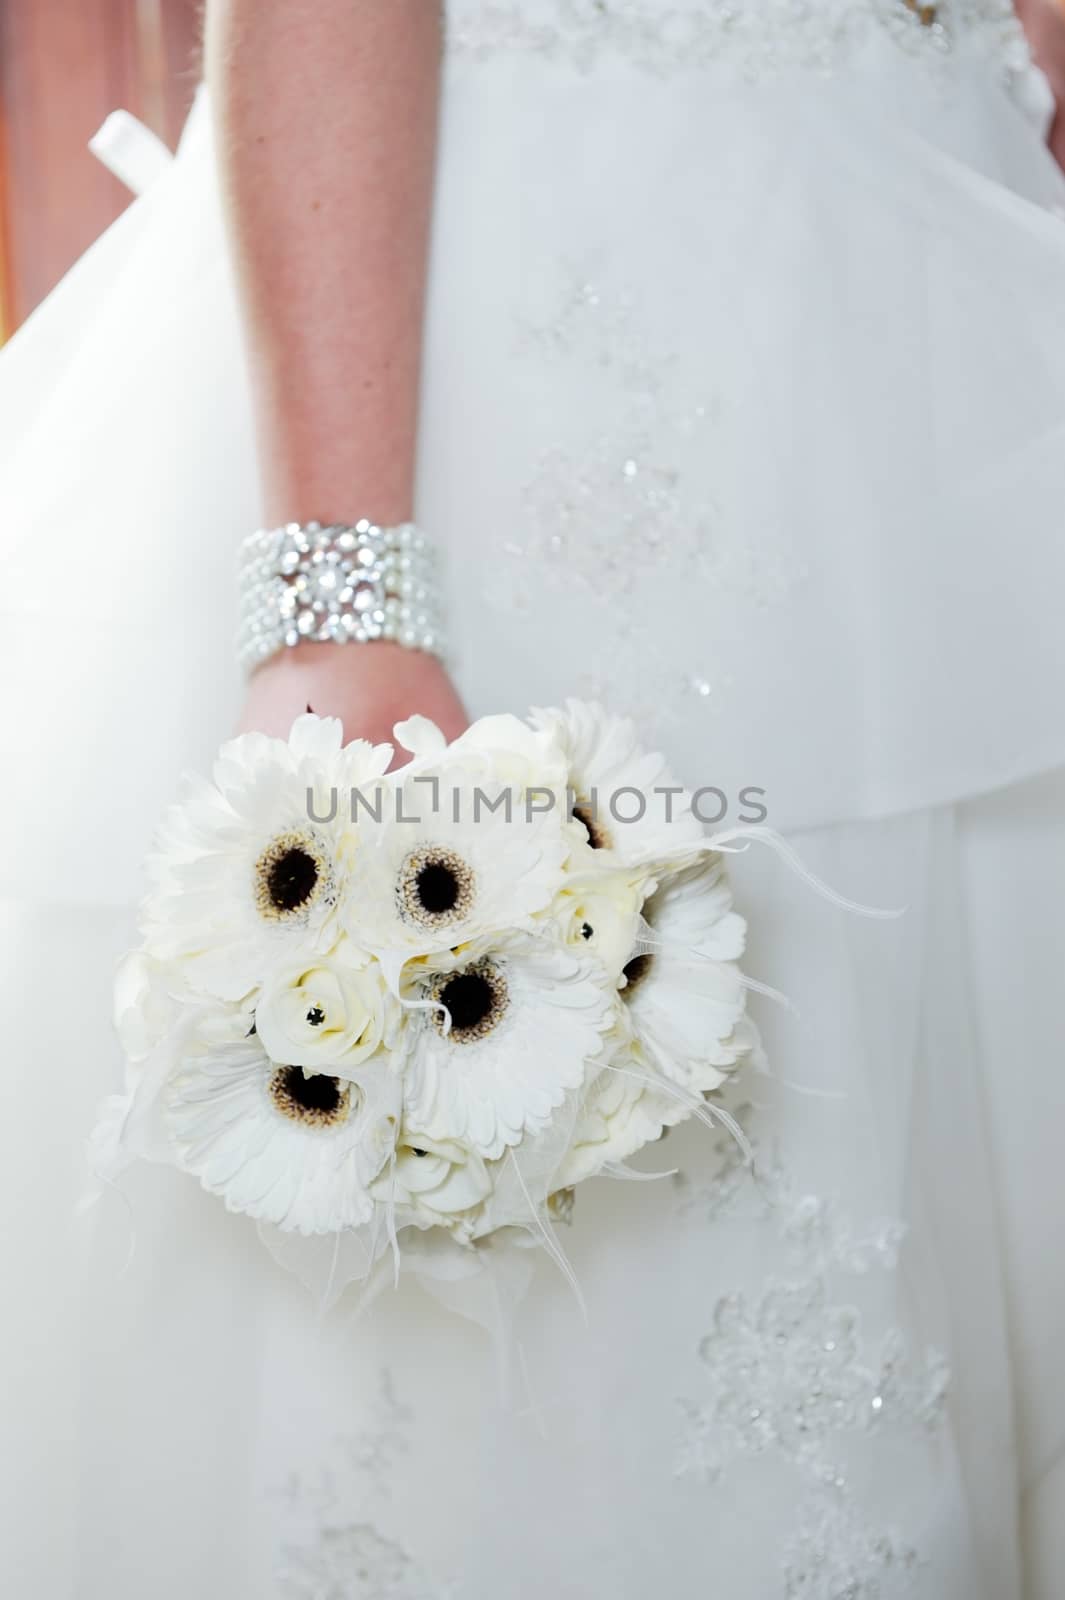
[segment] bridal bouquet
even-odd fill
[[[391,775],[392,748],[343,740],[339,722],[309,714],[296,720],[287,741],[249,733],[222,746],[211,781],[193,780],[165,820],[151,858],[139,947],[119,967],[115,1017],[127,1060],[126,1093],[109,1101],[93,1144],[97,1169],[111,1175],[136,1156],[173,1163],[222,1198],[230,1209],[303,1235],[359,1231],[371,1263],[406,1230],[440,1230],[467,1248],[505,1228],[541,1234],[570,1210],[574,1187],[597,1173],[623,1173],[625,1161],[669,1126],[697,1114],[753,1045],[739,968],[746,926],[734,909],[722,858],[659,757],[641,749],[629,722],[575,701],[561,710],[482,718],[450,745],[430,722],[416,716],[394,730],[412,760]]]

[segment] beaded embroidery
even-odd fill
[[[285,1487],[287,1536],[278,1572],[279,1593],[283,1600],[455,1600],[456,1587],[432,1581],[403,1545],[382,1532],[383,1509],[389,1500],[391,1480],[411,1450],[408,1435],[413,1413],[397,1401],[389,1374],[383,1371],[376,1403],[367,1426],[355,1435],[337,1440],[333,1454],[310,1481],[294,1473]]]
[[[764,1280],[750,1296],[734,1292],[720,1297],[698,1350],[706,1373],[702,1393],[681,1402],[685,1419],[676,1475],[712,1482],[740,1459],[772,1454],[795,1475],[797,1511],[791,1530],[781,1529],[780,1600],[885,1600],[904,1592],[923,1565],[918,1549],[896,1529],[872,1523],[835,1456],[849,1438],[905,1430],[932,1433],[941,1421],[950,1374],[935,1351],[915,1360],[895,1330],[876,1340],[863,1326],[858,1312],[838,1296],[838,1279],[894,1270],[905,1230],[894,1221],[856,1230],[833,1202],[798,1191],[777,1158],[758,1154],[753,1182],[732,1139],[721,1141],[714,1178],[695,1186],[678,1173],[679,1209],[708,1223],[751,1215],[772,1224],[788,1254],[788,1274]],[[401,1542],[385,1533],[391,1483],[409,1456],[412,1413],[397,1401],[389,1375],[383,1372],[376,1406],[363,1430],[338,1442],[332,1460],[309,1481],[294,1475],[286,1490],[291,1535],[278,1576],[282,1600],[459,1600],[459,1586],[431,1578]],[[750,1125],[750,1109],[741,1108],[738,1119]]]
[[[712,495],[716,456],[723,448],[719,426],[727,400],[649,334],[634,298],[569,267],[553,314],[519,330],[517,357],[550,370],[560,393],[578,384],[593,418],[600,403],[610,422],[561,443],[545,440],[523,492],[521,525],[502,546],[503,562],[486,579],[486,597],[495,608],[534,615],[528,574],[533,573],[561,595],[575,593],[599,620],[595,665],[574,682],[573,693],[624,708],[650,737],[661,736],[663,725],[695,709],[712,715],[733,684],[732,659],[706,630],[698,642],[699,655],[677,662],[674,638],[663,653],[662,614],[642,600],[649,572],[670,576],[678,586],[701,585],[710,605],[718,595],[734,595],[761,612],[786,600],[808,574],[787,530],[762,526],[754,533],[717,504]]]
[[[529,53],[588,72],[605,60],[619,60],[658,74],[726,65],[750,80],[793,69],[835,72],[878,38],[886,38],[911,55],[933,60],[947,58],[959,41],[1001,64],[1008,77],[1026,72],[1030,65],[1026,42],[1010,0],[940,0],[934,5],[911,0],[691,0],[687,5],[653,0],[452,0],[448,47],[456,57],[484,61],[506,54]]]
[[[917,1550],[894,1529],[870,1527],[836,1456],[848,1438],[890,1430],[935,1431],[942,1418],[950,1373],[936,1351],[914,1359],[894,1329],[877,1341],[864,1329],[859,1311],[838,1296],[838,1278],[894,1270],[905,1230],[891,1222],[860,1233],[825,1199],[799,1193],[776,1158],[757,1160],[753,1183],[734,1144],[721,1145],[719,1171],[710,1183],[693,1190],[682,1180],[682,1207],[710,1218],[740,1214],[753,1198],[756,1215],[773,1222],[789,1255],[789,1273],[765,1281],[753,1296],[730,1292],[717,1300],[711,1328],[698,1347],[707,1378],[699,1398],[682,1400],[685,1423],[676,1473],[713,1482],[737,1459],[772,1453],[795,1473],[799,1504],[796,1525],[781,1547],[782,1594],[789,1600],[875,1600],[904,1588],[920,1563]]]

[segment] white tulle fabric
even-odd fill
[[[757,1183],[699,1128],[672,1134],[645,1164],[678,1177],[595,1184],[563,1235],[589,1314],[545,1260],[502,1344],[445,1310],[454,1285],[383,1287],[371,1309],[325,1322],[242,1221],[178,1175],[145,1169],[74,1220],[93,1109],[120,1074],[108,1021],[111,964],[129,936],[142,849],[183,767],[206,768],[236,709],[231,575],[237,538],[260,519],[242,354],[202,105],[173,165],[128,147],[111,158],[148,189],[78,266],[0,359],[5,749],[3,1169],[8,1179],[2,1348],[9,1386],[2,1539],[13,1588],[38,1600],[183,1600],[191,1592],[253,1600],[669,1594],[742,1600],[1052,1600],[1060,1574],[1065,1421],[1057,1370],[1065,1308],[1055,1249],[1062,1216],[1059,976],[1065,958],[1060,510],[1065,501],[1065,184],[1040,144],[1046,99],[994,5],[953,4],[928,39],[886,5],[762,6],[781,48],[752,55],[753,29],[718,30],[711,49],[664,56],[667,19],[724,16],[724,7],[557,4],[464,4],[453,9],[432,267],[417,511],[448,543],[458,674],[475,713],[592,692],[642,718],[691,788],[762,789],[771,824],[793,831],[810,866],[854,898],[907,907],[898,922],[855,924],[765,858],[738,863],[739,894],[755,933],[746,967],[797,1000],[801,1018],[761,1007],[772,1075],[748,1083],[743,1121],[760,1154]]]

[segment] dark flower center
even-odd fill
[[[491,1012],[493,1001],[493,990],[487,978],[478,972],[462,973],[448,981],[441,992],[440,999],[451,1014],[453,1028],[464,1031],[479,1026]]]
[[[314,1005],[308,1011],[306,1015],[306,1020],[309,1025],[316,1028],[322,1025],[325,1020],[325,1012],[320,1006]]]
[[[309,908],[319,896],[325,884],[325,869],[323,857],[317,850],[313,839],[307,834],[291,832],[275,838],[260,856],[255,868],[255,888],[257,905],[262,916],[268,920],[281,921],[295,916]]]
[[[425,928],[436,928],[450,926],[468,916],[474,903],[474,874],[468,863],[455,851],[438,846],[414,850],[403,863],[396,885],[398,909],[404,921]]]
[[[653,959],[650,954],[645,953],[636,956],[624,966],[623,973],[627,981],[626,987],[622,992],[623,998],[630,999],[635,991],[646,978],[650,972]]]
[[[323,1074],[306,1074],[300,1066],[283,1066],[275,1071],[270,1082],[270,1094],[276,1108],[290,1119],[310,1126],[327,1127],[343,1122],[349,1109],[351,1089],[349,1085],[334,1077]]]
[[[272,903],[277,910],[291,912],[304,906],[312,896],[318,880],[318,865],[314,858],[303,848],[296,846],[288,849],[270,864],[267,872],[268,892]]]
[[[500,970],[490,961],[485,961],[439,981],[434,996],[450,1015],[450,1032],[448,1036],[454,1043],[465,1043],[487,1037],[500,1021],[507,1003],[507,985]],[[437,1012],[435,1020],[438,1028],[443,1034],[446,1020]]]
[[[594,849],[610,848],[610,837],[606,829],[595,815],[591,804],[583,801],[578,801],[572,808],[571,816],[584,827],[590,847]]]
[[[593,937],[594,931],[592,927],[588,922],[583,922],[581,930],[581,935],[584,940],[588,941]]]
[[[460,888],[458,879],[452,868],[444,861],[430,860],[418,872],[416,878],[416,892],[423,909],[432,914],[439,914],[453,910],[459,898]]]

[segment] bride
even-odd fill
[[[1065,1572],[1065,1449],[1061,1025],[1055,1004],[1065,964],[1063,641],[1065,458],[1065,182],[1048,149],[1065,27],[1055,0],[1025,6],[1041,72],[1007,0],[451,0],[445,26],[432,0],[208,0],[206,89],[173,162],[127,121],[110,124],[97,149],[142,195],[72,272],[0,360],[6,785],[5,938],[5,1589],[38,1600],[593,1596],[744,1600],[1054,1600]],[[557,702],[574,693],[632,715],[688,787],[714,787],[731,822],[751,795],[813,870],[851,898],[905,911],[889,922],[858,922],[752,851],[734,870],[752,936],[746,968],[795,1003],[759,1009],[768,1069],[747,1075],[735,1108],[756,1151],[754,1172],[700,1128],[677,1130],[642,1163],[658,1182],[591,1184],[565,1235],[588,1317],[546,1260],[517,1311],[507,1373],[481,1330],[416,1281],[325,1317],[238,1218],[180,1174],[139,1168],[86,1209],[84,1137],[121,1070],[107,998],[115,957],[130,940],[141,856],[182,769],[203,769],[234,723],[281,733],[308,704],[375,740],[415,709],[457,733],[469,714]],[[235,551],[247,531],[292,520],[401,522],[414,514],[445,543],[452,668],[401,641],[282,646],[242,682],[232,651]]]

